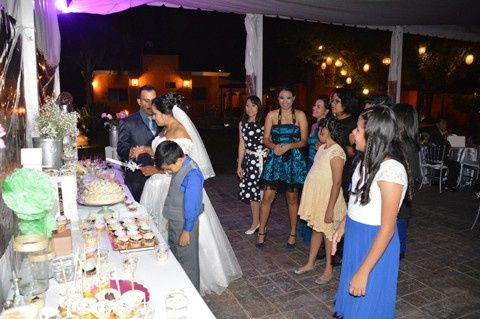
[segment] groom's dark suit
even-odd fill
[[[151,146],[151,143],[155,136],[151,131],[143,120],[140,111],[134,113],[130,116],[120,121],[119,128],[119,137],[117,147],[117,153],[122,161],[128,161],[130,149],[136,146]],[[125,182],[136,201],[139,201],[143,190],[144,185],[148,177],[144,176],[142,172],[138,170],[134,172],[128,170],[126,171]],[[149,165],[153,165],[153,161],[149,154],[143,154],[138,157],[137,163],[142,164],[142,166]],[[153,124],[157,127],[155,123]]]

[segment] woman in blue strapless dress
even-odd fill
[[[278,100],[281,108],[269,112],[265,121],[264,140],[264,144],[267,148],[271,149],[265,162],[263,171],[260,180],[264,190],[264,194],[260,208],[260,226],[256,246],[259,248],[263,247],[265,242],[265,232],[266,226],[270,213],[271,206],[276,196],[276,192],[280,190],[285,192],[289,212],[290,222],[290,233],[287,243],[287,248],[294,248],[296,240],[298,201],[298,193],[304,182],[307,172],[305,159],[301,149],[307,145],[308,131],[308,123],[304,112],[299,110],[295,110],[293,106],[294,99],[293,90],[287,87],[282,87],[279,91]]]

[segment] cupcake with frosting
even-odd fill
[[[143,234],[143,242],[144,246],[146,246],[151,247],[155,245],[155,236],[152,232],[148,232]]]
[[[138,234],[130,237],[130,242],[131,248],[140,248],[142,243],[142,239],[143,239],[142,235]]]

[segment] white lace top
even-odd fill
[[[386,181],[402,185],[403,187],[399,208],[404,198],[408,184],[408,179],[406,171],[403,165],[399,161],[391,159],[382,162],[378,171],[373,180],[370,190],[370,202],[363,206],[360,203],[360,199],[356,202],[357,195],[351,193],[348,205],[348,216],[352,219],[363,224],[374,225],[381,225],[381,194],[377,181]],[[355,190],[360,177],[360,165],[358,165],[352,177],[352,191]]]

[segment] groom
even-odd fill
[[[134,113],[130,116],[120,121],[119,126],[119,134],[117,148],[117,152],[121,160],[125,162],[132,159],[132,153],[134,148],[138,146],[150,146],[152,141],[158,132],[158,128],[153,118],[152,103],[153,99],[157,96],[155,88],[149,85],[140,87],[137,102],[140,107],[139,111]],[[128,187],[136,201],[140,200],[144,185],[148,177],[144,176],[140,170],[134,171],[126,170],[125,183]],[[143,166],[148,165],[154,165],[151,157],[147,154],[141,154],[135,161]]]

